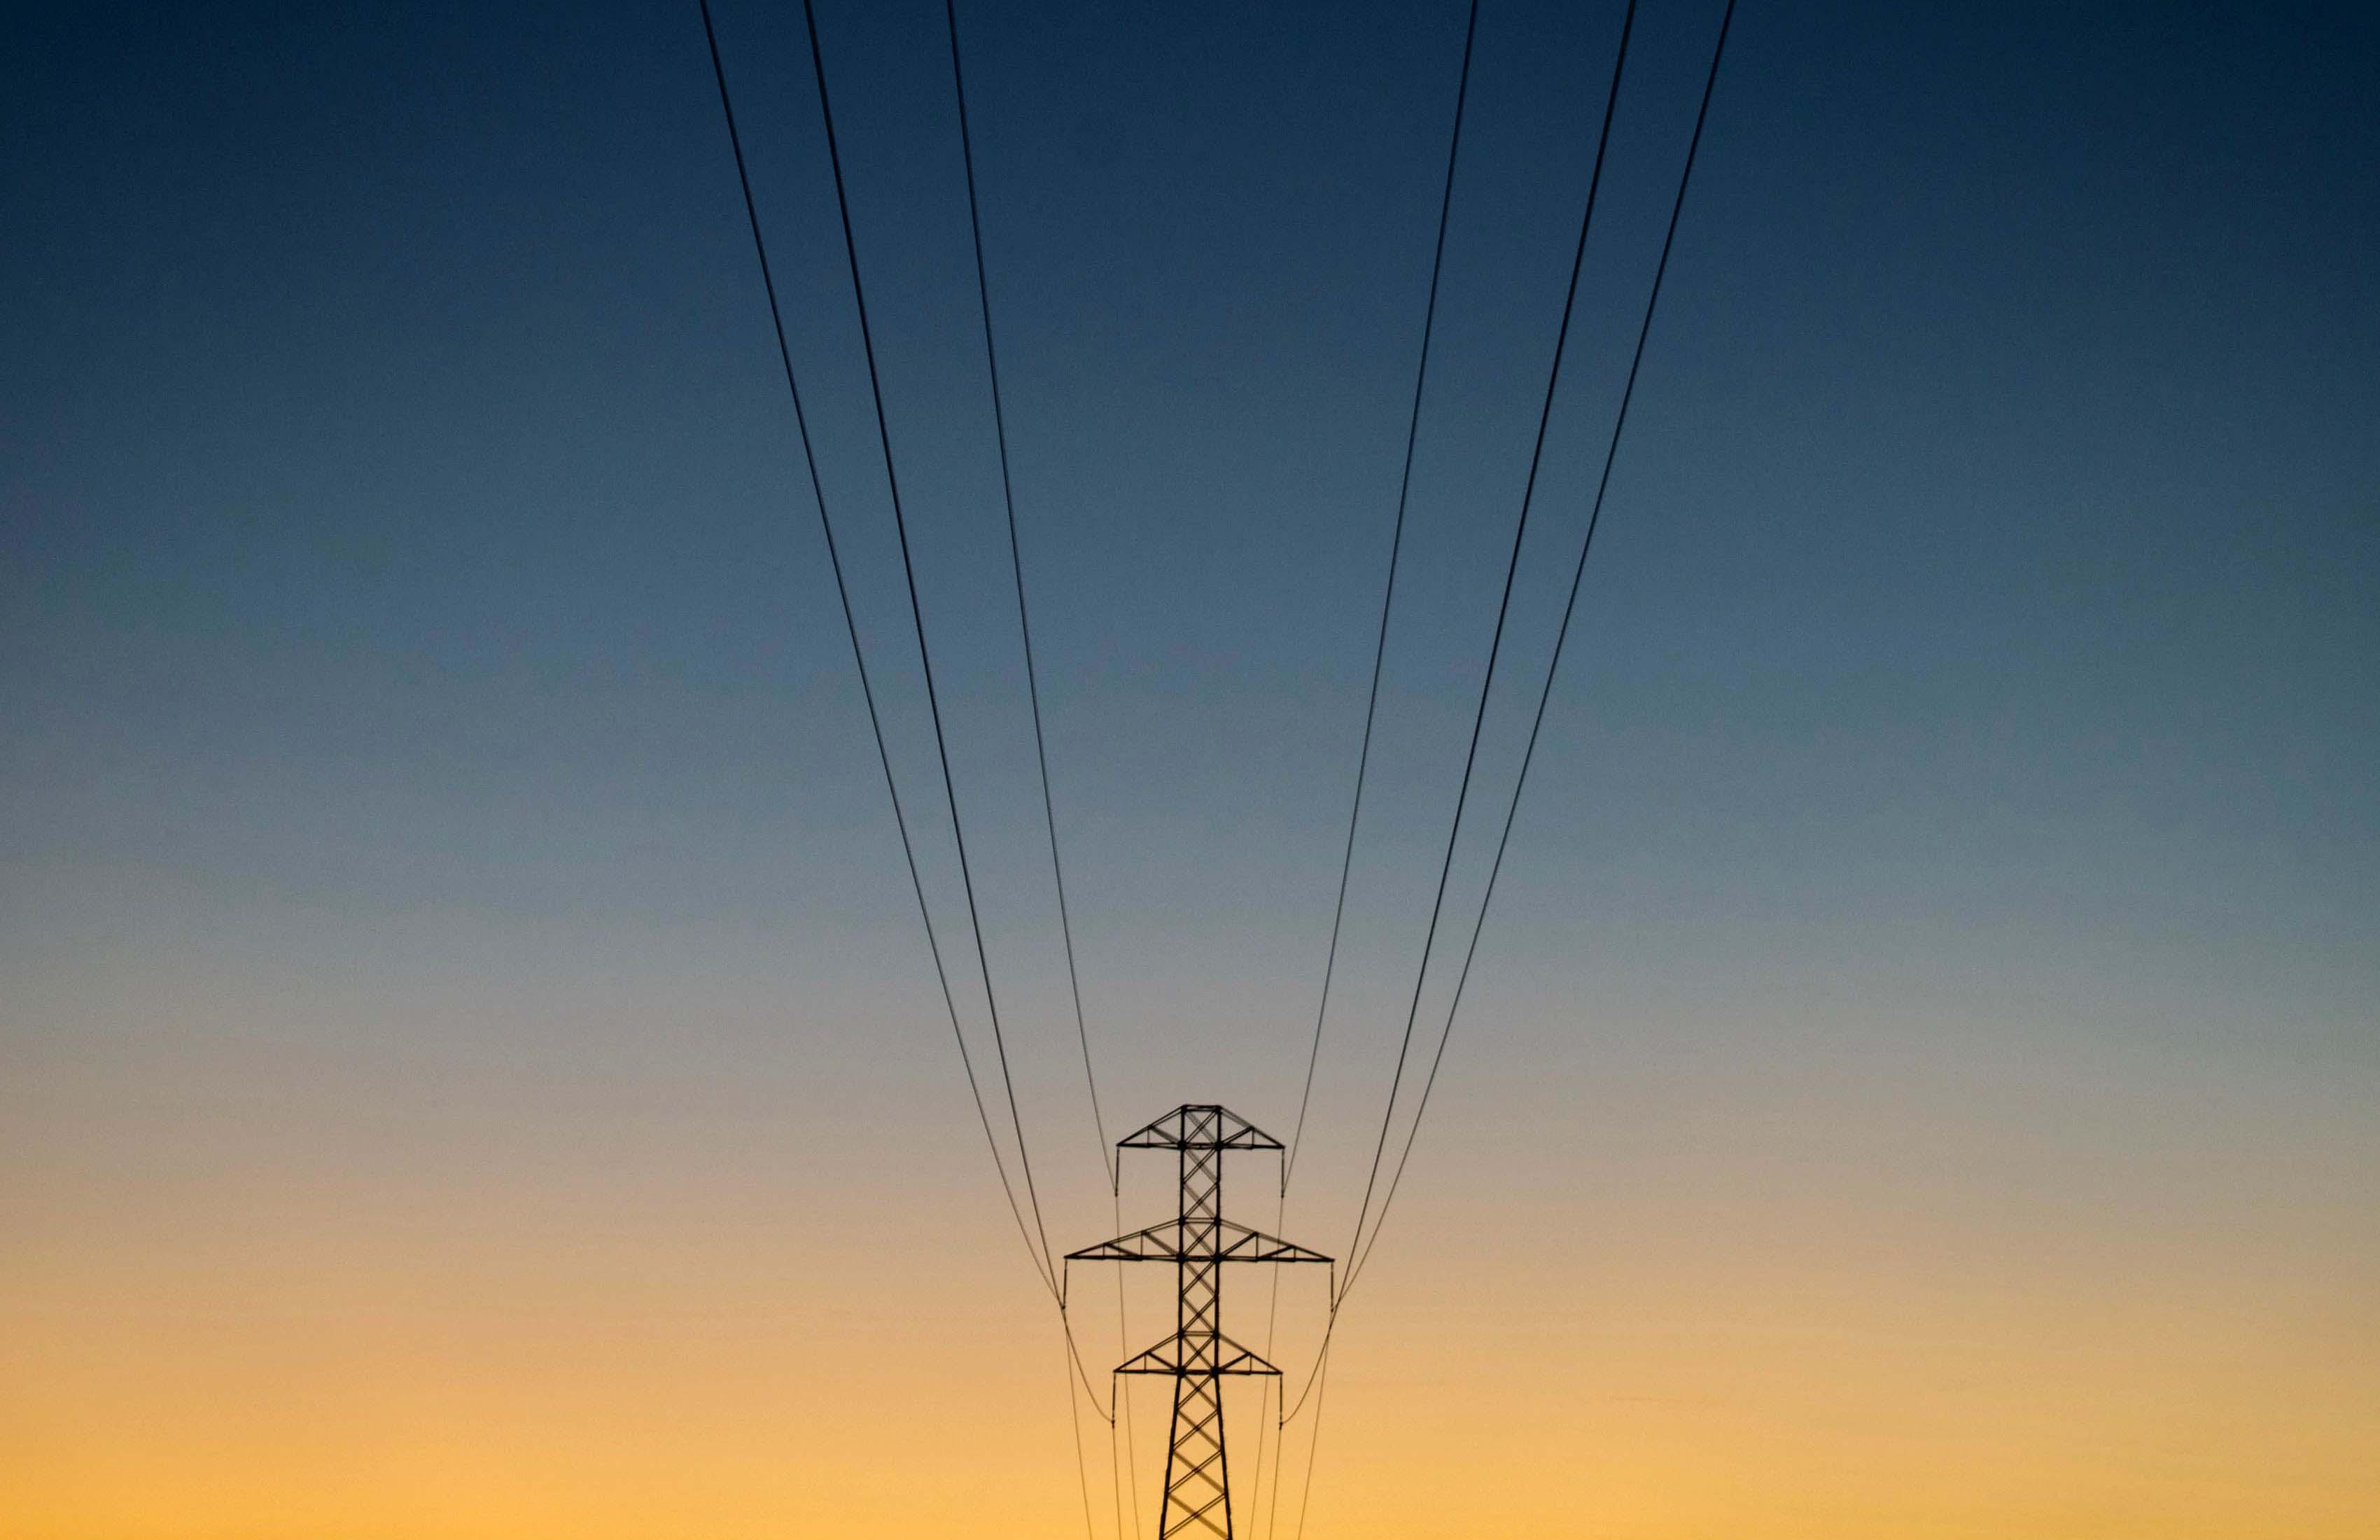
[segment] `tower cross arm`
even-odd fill
[[[1171,1262],[1329,1263],[1331,1257],[1225,1219],[1190,1221],[1176,1219],[1067,1254],[1065,1260]]]
[[[1184,1333],[1166,1340],[1116,1366],[1114,1374],[1181,1376],[1189,1374],[1247,1376],[1280,1376],[1279,1368],[1253,1351],[1220,1332],[1195,1336]]]
[[[1208,1104],[1184,1104],[1117,1142],[1120,1148],[1241,1150],[1281,1150],[1281,1143],[1223,1107]]]

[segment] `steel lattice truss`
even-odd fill
[[[1068,1261],[1167,1262],[1178,1267],[1177,1331],[1118,1366],[1117,1373],[1169,1376],[1175,1380],[1173,1418],[1160,1538],[1206,1533],[1230,1539],[1232,1530],[1220,1380],[1226,1375],[1277,1375],[1279,1370],[1221,1330],[1220,1280],[1224,1263],[1330,1263],[1327,1256],[1221,1218],[1221,1157],[1227,1150],[1280,1150],[1280,1143],[1219,1105],[1184,1105],[1119,1142],[1119,1148],[1172,1149],[1178,1153],[1181,1180],[1179,1217],[1070,1254]]]
[[[1119,1148],[1227,1149],[1281,1150],[1281,1143],[1220,1106],[1184,1105],[1118,1142]]]
[[[1185,1219],[1161,1223],[1072,1254],[1070,1259],[1088,1261],[1140,1261],[1330,1262],[1329,1257],[1230,1220],[1218,1219],[1199,1227]]]

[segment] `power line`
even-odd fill
[[[1318,1400],[1316,1418],[1309,1438],[1309,1456],[1302,1486],[1296,1540],[1302,1540],[1310,1504],[1313,1477],[1318,1457],[1318,1444],[1320,1422],[1320,1406]],[[1329,1348],[1327,1342],[1317,1364],[1323,1388],[1327,1391],[1327,1373],[1329,1359]]]
[[[1100,1164],[1113,1189],[1120,1183],[1120,1159],[1109,1151],[1083,1007],[1055,819],[1022,562],[1004,422],[1004,409],[993,332],[955,5],[955,0],[944,0],[979,303],[999,457],[1001,478],[1047,831],[1075,1015],[1093,1113]]]
[[[1421,336],[1379,620],[1354,787],[1316,1021],[1293,1139],[1282,1167],[1279,1225],[1285,1222],[1285,1199],[1308,1113],[1330,997],[1365,788],[1406,515],[1439,293],[1479,9],[1477,0],[1472,0],[1467,15]],[[1276,1333],[1280,1275],[1273,1276],[1267,1330],[1268,1354]],[[1283,1451],[1277,1437],[1285,1425],[1277,1417],[1273,1513],[1277,1510]],[[1259,1434],[1257,1477],[1261,1486],[1263,1444]]]
[[[783,371],[795,409],[795,420],[841,607],[878,754],[904,851],[905,862],[927,936],[936,975],[970,1091],[1008,1207],[1038,1275],[1058,1304],[1062,1335],[1073,1372],[1077,1377],[1085,1374],[1063,1305],[1062,1291],[1049,1267],[1046,1231],[1040,1254],[1036,1256],[1032,1234],[1026,1229],[982,1097],[980,1085],[962,1030],[920,877],[882,730],[868,675],[835,539],[826,507],[822,485],[783,323],[782,309],[774,286],[772,267],[769,260],[735,116],[709,1],[700,0],[699,8],[738,176],[739,184],[760,269]],[[1087,1523],[1087,1481],[1080,1451],[1078,1417],[1070,1386],[1068,1393],[1070,1417],[1076,1419],[1077,1436],[1075,1442],[1079,1480],[1085,1488]],[[1018,1128],[1020,1157],[1029,1159],[1023,1141],[1021,1124]],[[1112,1428],[1115,1418],[1112,1407],[1103,1413]],[[891,471],[889,440],[886,443],[888,477]],[[943,768],[948,790],[948,764],[945,757]],[[1013,1085],[1010,1089],[1012,1115],[1014,1111]],[[987,997],[989,1001],[990,979],[986,971]],[[913,615],[916,596],[912,578]],[[857,278],[855,253],[854,260],[855,285]],[[973,919],[973,903],[970,890],[970,916]],[[978,944],[980,954],[982,941],[978,930]],[[1002,1067],[1004,1078],[1007,1070],[1003,1053]],[[903,551],[906,566],[905,534]],[[955,831],[956,811],[953,804],[953,812]],[[881,429],[880,396],[878,403]],[[920,624],[920,645],[923,649],[923,637]],[[940,738],[940,724],[937,717],[938,743]],[[874,377],[871,354],[871,382]],[[1028,1190],[1030,1182],[1029,1165],[1027,1170]],[[841,189],[838,167],[838,194]],[[823,79],[820,83],[823,103]]]
[[[1048,839],[1070,988],[1101,1170],[1108,1181],[1120,1230],[1120,1158],[1109,1150],[1083,1004],[1058,837],[1025,581],[1005,427],[1004,406],[993,330],[960,38],[953,0],[944,0],[972,243],[1005,515]],[[1129,1353],[1129,1328],[1121,1271],[1117,1277],[1120,1342]],[[1113,1476],[1115,1409],[1112,1383],[1110,1410],[1111,1472]],[[1123,1413],[1128,1424],[1131,1416],[1128,1392]],[[1135,1471],[1133,1475],[1135,1518],[1138,1506]],[[1122,1530],[1120,1489],[1118,1528]]]
[[[1124,1464],[1126,1477],[1130,1486],[1135,1532],[1139,1530],[1141,1511],[1136,1463],[1131,1457],[1136,1447],[1136,1427],[1135,1424],[1130,1380],[1119,1376],[1111,1376],[1111,1432],[1117,1426],[1120,1414],[1126,1454]],[[1128,1323],[1125,1314],[1123,1275],[1120,1267],[1116,1274],[1118,1298],[1120,1351],[1128,1358],[1131,1352]],[[1122,1498],[1119,1493],[1118,1502],[1120,1510]],[[1117,1229],[1123,1228],[1119,1217]]]
[[[990,1121],[972,1057],[964,1035],[919,872],[859,637],[785,333],[780,304],[724,72],[709,0],[698,0],[702,20],[783,374],[793,406],[801,447],[874,742],[936,976],[970,1091],[1007,1203],[1038,1275],[1055,1297],[1059,1286],[1048,1262],[1046,1243],[1038,1255]]]
[[[1111,1487],[1114,1510],[1116,1529],[1120,1537],[1125,1533],[1123,1514],[1123,1484],[1118,1454],[1119,1427],[1116,1420],[1110,1418]],[[1111,1372],[1110,1399],[1112,1406],[1117,1398],[1116,1382],[1121,1376]],[[1135,1529],[1137,1530],[1136,1505]]]
[[[1259,1397],[1257,1437],[1255,1472],[1250,1485],[1250,1532],[1252,1536],[1261,1534],[1260,1510],[1264,1489],[1263,1480],[1266,1442],[1266,1426],[1263,1414],[1271,1395],[1278,1376],[1262,1376],[1258,1381]]]
[[[1355,1258],[1340,1293],[1342,1301],[1376,1243],[1408,1160],[1453,1026],[1508,843],[1574,612],[1584,571],[1603,505],[1673,244],[1735,7],[1735,0],[1727,1],[1688,149],[1614,423],[1554,647],[1478,913],[1431,1067],[1370,1242]]]
[[[1449,1041],[1506,850],[1572,618],[1585,564],[1599,518],[1667,269],[1735,8],[1735,0],[1727,0],[1687,152],[1624,385],[1553,650],[1477,916],[1450,1005],[1447,1019],[1381,1210],[1380,1224],[1398,1190]],[[1316,1406],[1318,1445],[1321,1400],[1327,1389],[1327,1366],[1340,1313],[1354,1279],[1377,1244],[1380,1227],[1376,1223],[1371,1239],[1355,1256],[1347,1278],[1337,1291],[1316,1360],[1298,1398],[1281,1415],[1282,1427],[1301,1414],[1311,1397]],[[1306,1473],[1306,1494],[1310,1496],[1312,1456]]]
[[[1409,1013],[1379,1140],[1356,1226],[1355,1240],[1361,1243],[1365,1219],[1381,1160],[1417,1013],[1417,1008],[1441,908],[1456,838],[1459,833],[1475,755],[1494,676],[1494,669],[1530,511],[1552,403],[1559,381],[1568,328],[1572,315],[1579,276],[1597,199],[1633,28],[1635,0],[1629,0],[1618,45],[1578,239],[1570,273],[1521,510],[1498,613],[1497,625],[1473,729],[1453,823],[1450,835]],[[1280,1423],[1284,1427],[1302,1413],[1309,1399],[1318,1397],[1345,1291],[1343,1284],[1333,1292],[1323,1339],[1298,1397],[1293,1404],[1284,1396]],[[1368,1248],[1351,1244],[1351,1255],[1358,1260],[1368,1255]]]
[[[1330,1000],[1365,789],[1406,516],[1455,179],[1479,9],[1478,0],[1471,0],[1467,12],[1439,214],[1386,576],[1354,786],[1317,1014],[1295,1125],[1282,1166],[1276,1230],[1284,1226],[1286,1195],[1307,1118]],[[1272,1275],[1266,1339],[1269,1356],[1275,1338],[1279,1299],[1279,1273]],[[1264,1454],[1260,1422],[1257,1478],[1260,1490]],[[1276,1441],[1275,1503],[1277,1507],[1281,1451]],[[1263,1391],[1271,1395],[1276,1388],[1268,1381]]]
[[[1469,6],[1416,370],[1384,590],[1354,794],[1314,1034],[1298,1115],[1281,1179],[1284,1195],[1294,1166],[1308,1110],[1333,975],[1367,769],[1406,515],[1445,248],[1478,11],[1478,0],[1472,0]]]
[[[870,387],[872,404],[932,724],[969,918],[1002,1075],[1019,1149],[1020,1164],[1040,1243],[1045,1275],[1052,1271],[1051,1252],[1042,1217],[1001,1024],[955,792],[892,452],[858,259],[813,3],[804,0],[803,7],[836,199]]]
[[[1286,1423],[1277,1418],[1275,1428],[1275,1465],[1272,1495],[1267,1510],[1266,1531],[1278,1538],[1278,1513],[1281,1480],[1285,1470],[1286,1455],[1285,1450]],[[1313,1453],[1309,1450],[1309,1467]]]
[[[1636,0],[1628,0],[1585,206],[1524,488],[1459,790],[1390,1094],[1349,1255],[1357,1256],[1406,1062],[1474,771],[1531,509],[1577,293],[1579,278],[1597,200],[1636,8]]]
[[[1071,1340],[1068,1344],[1068,1355],[1066,1393],[1082,1501],[1087,1540],[1098,1540],[1092,1517],[1090,1494],[1085,1461],[1082,1452],[1079,1412],[1075,1392],[1074,1379],[1076,1366],[1072,1363],[1073,1355]]]
[[[1284,1411],[1276,1426],[1283,1427],[1303,1411],[1309,1393],[1317,1403],[1315,1439],[1318,1443],[1319,1400],[1327,1388],[1327,1366],[1340,1308],[1376,1244],[1400,1187],[1444,1058],[1532,765],[1551,691],[1573,617],[1586,560],[1594,540],[1679,224],[1735,6],[1728,0],[1563,613],[1488,876],[1442,1031],[1378,1218],[1370,1211],[1416,1024],[1508,619],[1635,15],[1634,0],[1627,6],[1543,404],[1457,800],[1384,1118],[1351,1246],[1354,1261],[1347,1277],[1332,1292],[1330,1323],[1305,1390],[1293,1408]],[[952,819],[971,928],[1039,1248],[1026,1228],[972,1064],[923,888],[851,605],[793,366],[708,0],[699,5],[782,363],[885,783],[937,975],[978,1112],[1014,1218],[1038,1270],[1065,1316],[1064,1290],[1057,1281],[996,1003],[978,907],[970,871],[889,432],[812,0],[803,2],[848,264],[913,621],[924,672],[944,793]],[[1106,1158],[1104,1132],[1067,916],[1012,490],[953,3],[946,1],[1001,471],[1054,876],[1095,1128],[1102,1142],[1102,1167],[1116,1188],[1114,1168]],[[1309,1103],[1352,864],[1407,503],[1477,9],[1474,0],[1467,27],[1451,148],[1356,786],[1297,1133],[1300,1134]],[[1299,1532],[1303,1531],[1315,1461],[1311,1452],[1304,1479]],[[1075,1450],[1088,1530],[1092,1526],[1076,1422]],[[1083,1366],[1066,1326],[1068,1355],[1079,1378]],[[1111,1461],[1116,1418],[1112,1394],[1105,1415],[1111,1430]],[[1281,1182],[1284,1201],[1293,1152],[1284,1162]],[[1273,1498],[1276,1512],[1282,1461],[1277,1461]]]

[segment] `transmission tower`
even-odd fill
[[[1178,1267],[1177,1330],[1172,1337],[1119,1364],[1116,1373],[1171,1376],[1175,1382],[1168,1468],[1159,1529],[1160,1540],[1202,1532],[1232,1539],[1232,1526],[1221,1391],[1224,1376],[1280,1375],[1277,1367],[1222,1333],[1220,1287],[1224,1263],[1330,1263],[1330,1258],[1222,1218],[1222,1155],[1228,1151],[1282,1149],[1281,1143],[1219,1105],[1184,1105],[1118,1142],[1118,1149],[1171,1149],[1179,1154],[1180,1206],[1178,1218],[1067,1255],[1069,1261],[1164,1262]]]

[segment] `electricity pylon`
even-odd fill
[[[1221,1332],[1220,1268],[1224,1263],[1330,1263],[1330,1258],[1221,1218],[1222,1156],[1227,1150],[1281,1150],[1280,1143],[1220,1105],[1184,1105],[1117,1143],[1120,1149],[1171,1149],[1178,1152],[1180,1170],[1179,1218],[1069,1254],[1067,1261],[1172,1262],[1178,1269],[1177,1332],[1118,1366],[1116,1373],[1170,1376],[1175,1382],[1169,1461],[1159,1534],[1161,1540],[1202,1531],[1231,1540],[1232,1534],[1230,1488],[1224,1437],[1221,1377],[1230,1375],[1280,1375],[1278,1368]]]

